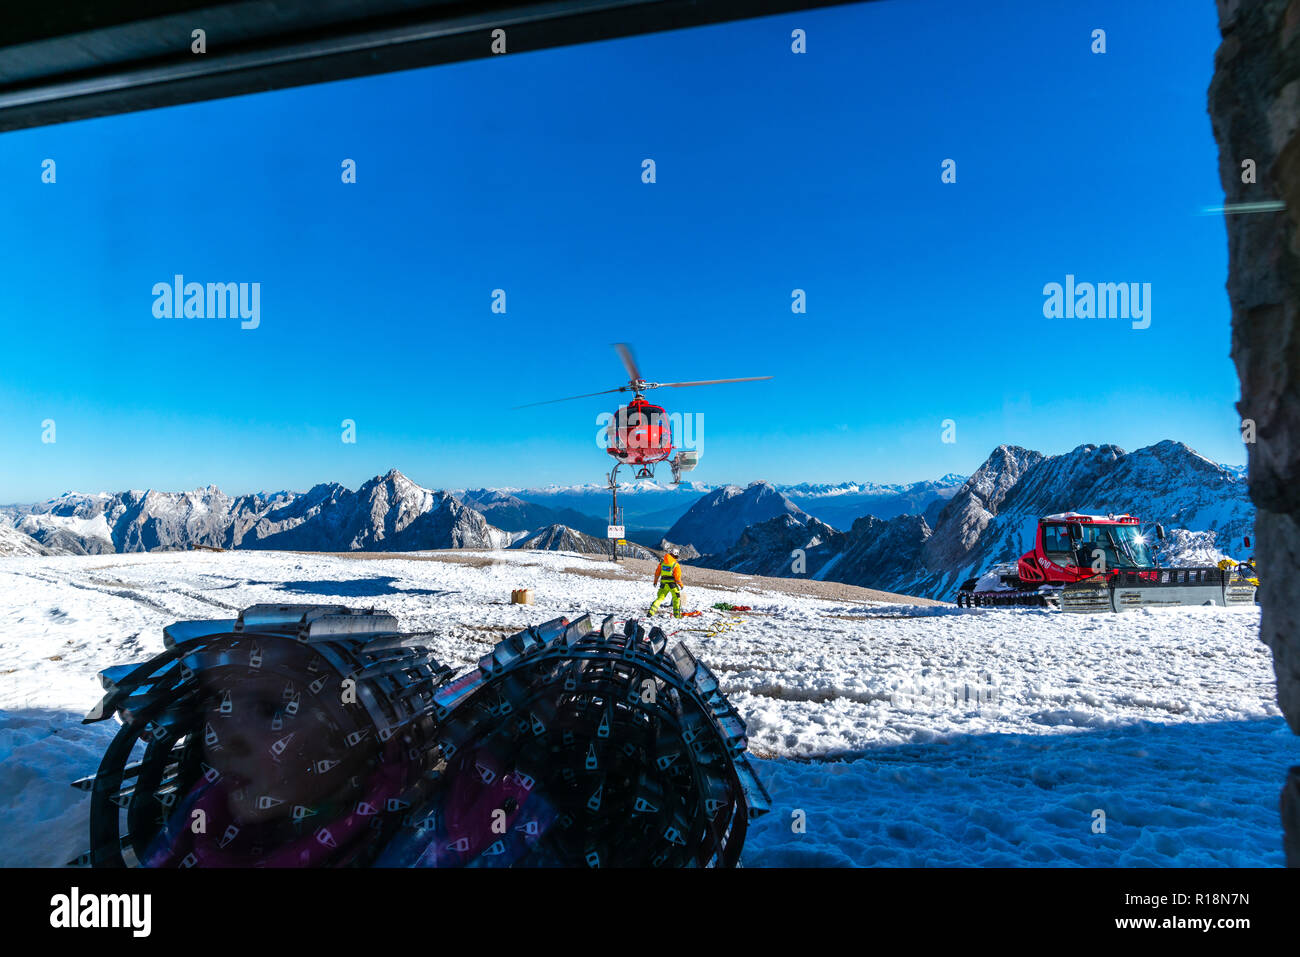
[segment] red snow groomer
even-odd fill
[[[1039,519],[1033,548],[1013,564],[998,565],[961,585],[956,601],[959,606],[1032,606],[1058,608],[1071,612],[1121,611],[1129,608],[1178,605],[1233,605],[1254,603],[1256,586],[1241,567],[1160,567],[1154,558],[1149,538],[1141,532],[1139,518],[1126,514],[1091,515],[1068,511]],[[1164,527],[1155,525],[1156,539],[1164,539]]]

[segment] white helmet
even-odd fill
[[[669,548],[669,554],[676,558],[680,556],[680,551],[678,547],[674,546]]]

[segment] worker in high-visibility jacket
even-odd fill
[[[654,616],[665,599],[671,594],[674,617],[681,617],[681,598],[682,580],[681,567],[678,557],[679,553],[677,548],[671,548],[663,556],[655,572],[654,582],[658,587],[658,593],[649,610],[649,615]]]

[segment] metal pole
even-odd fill
[[[617,473],[620,463],[616,463],[609,477],[612,500],[609,525],[619,525],[617,498]],[[611,546],[611,559],[614,563],[618,563],[618,546],[616,538],[610,538]]]

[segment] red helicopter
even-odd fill
[[[615,410],[606,429],[606,451],[617,460],[609,476],[611,487],[615,486],[617,471],[624,464],[638,467],[636,479],[653,478],[655,464],[667,460],[672,470],[674,484],[679,484],[681,473],[695,468],[698,461],[698,452],[679,449],[675,457],[669,416],[663,407],[649,403],[642,394],[651,389],[666,387],[684,387],[772,379],[765,376],[682,382],[660,383],[648,381],[642,377],[629,346],[623,342],[613,345],[621,357],[629,376],[629,384],[598,392],[529,404],[520,408],[620,392],[632,392],[635,398]]]

